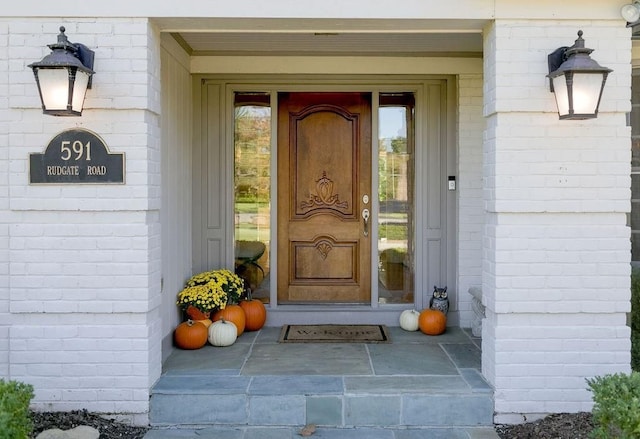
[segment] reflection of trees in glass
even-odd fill
[[[407,137],[395,137],[390,139],[380,139],[379,166],[379,196],[380,201],[395,200],[399,199],[406,201],[407,187],[406,189],[407,179]],[[388,149],[386,145],[391,145]]]
[[[379,201],[387,201],[387,196],[388,178],[386,170],[387,165],[386,160],[386,154],[381,152],[379,159]]]
[[[406,137],[396,137],[391,139],[391,149],[393,153],[406,153],[407,151],[407,141]]]
[[[235,150],[235,190],[236,202],[248,202],[269,203],[270,177],[270,160],[271,126],[270,108],[257,106],[240,106],[235,108],[235,128],[234,132]]]
[[[271,115],[270,107],[253,103],[249,104],[236,102],[234,126],[234,179],[235,187],[234,200],[235,222],[235,241],[259,241],[265,244],[266,250],[258,260],[254,261],[256,265],[236,264],[237,269],[255,290],[264,279],[264,275],[269,273],[270,203]],[[255,268],[259,265],[260,269]]]
[[[379,201],[378,224],[379,303],[413,303],[413,228],[412,224],[413,208],[413,162],[414,140],[413,111],[414,99],[411,93],[390,93],[380,95],[379,121],[380,127],[378,159],[379,163]]]
[[[390,139],[380,139],[379,168],[379,188],[380,214],[379,237],[387,240],[398,241],[406,241],[408,237],[406,211],[407,207],[407,138],[398,136]]]
[[[235,108],[234,140],[235,168],[235,195],[236,231],[236,239],[268,241],[269,231],[270,172],[271,123],[270,108],[256,105],[240,105]]]

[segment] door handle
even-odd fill
[[[369,221],[370,213],[368,209],[367,210],[366,208],[362,210],[362,216],[364,224],[364,231],[363,233],[365,237],[368,236],[369,232],[368,230],[369,226],[368,227]]]

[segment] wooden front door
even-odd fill
[[[280,93],[278,104],[278,303],[308,302],[325,303],[370,303],[371,272],[371,239],[370,235],[371,189],[371,95],[367,93]]]

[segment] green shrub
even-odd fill
[[[594,407],[592,411],[595,428],[592,434],[594,438],[603,439],[615,438],[628,439],[640,437],[640,372],[633,372],[629,375],[620,373],[587,379],[589,389],[593,394]]]
[[[0,378],[0,439],[25,439],[30,436],[32,429],[32,422],[29,408],[30,402],[34,395],[32,385],[14,381],[6,381]]]
[[[632,270],[631,283],[631,353],[631,364],[632,370],[640,372],[640,268],[635,268]]]

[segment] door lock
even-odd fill
[[[364,236],[368,236],[369,233],[368,228],[370,214],[369,209],[366,208],[362,210],[362,216],[364,224]]]

